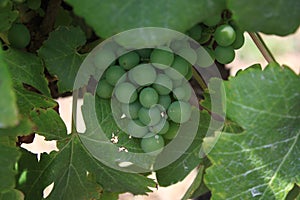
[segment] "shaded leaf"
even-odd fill
[[[244,0],[238,0],[240,1],[232,0],[228,0],[228,7],[233,14],[233,18],[237,23],[239,27],[247,31],[254,32],[262,32],[268,34],[274,34],[283,36],[289,34],[294,33],[300,25],[300,14],[299,9],[300,5],[300,1],[290,0],[281,1],[265,0],[266,1],[254,0],[250,1]]]
[[[31,111],[35,108],[44,108],[42,109],[50,108],[54,108],[58,106],[57,102],[56,102],[52,99],[48,97],[38,94],[34,92],[29,91],[25,89],[20,85],[19,85],[15,87],[15,93],[17,97],[17,103],[20,113],[26,116],[28,116]]]
[[[45,95],[50,97],[50,91],[48,87],[48,83],[45,77],[44,72],[44,68],[41,59],[35,55],[34,54],[18,50],[13,49],[9,49],[5,51],[4,52],[4,60],[7,64],[11,75],[14,82],[14,84],[20,84],[25,83],[35,88]]]
[[[50,33],[49,38],[44,42],[42,47],[38,51],[39,56],[43,58],[46,67],[51,74],[58,77],[58,88],[60,93],[71,91],[73,88],[74,81],[78,70],[85,56],[78,53],[77,49],[85,43],[85,36],[82,30],[78,27],[60,27],[54,31]]]
[[[185,0],[187,1],[177,0],[150,1],[144,0],[129,0],[125,2],[118,0],[101,0],[103,1],[92,0],[85,2],[78,0],[67,0],[67,2],[73,6],[76,14],[83,17],[89,25],[91,25],[98,35],[105,38],[126,30],[143,27],[163,27],[172,29],[183,32],[187,30],[197,23],[216,13],[220,13],[225,6],[224,1],[212,0]]]
[[[3,56],[2,49],[0,46],[0,98],[0,111],[1,109],[0,116],[0,128],[7,128],[7,127],[16,125],[18,122],[18,111],[16,103],[16,99],[15,95],[13,91],[13,84],[6,64],[3,60]]]
[[[281,68],[278,66],[269,66],[263,71],[257,68],[250,68],[241,72],[235,77],[224,83],[226,87],[227,116],[233,121],[239,124],[245,131],[239,134],[222,133],[218,141],[208,156],[213,164],[207,171],[205,178],[206,184],[212,191],[212,199],[284,199],[295,183],[300,185],[300,162],[299,158],[300,152],[300,126],[299,122],[300,118],[300,78],[288,68]]]
[[[16,170],[13,168],[15,168],[15,164],[18,160],[20,156],[20,154],[17,149],[16,147],[11,146],[5,142],[3,141],[5,141],[4,137],[1,137],[0,146],[0,161],[1,165],[0,170],[0,175],[1,179],[0,184],[0,199],[14,199],[12,198],[18,199],[22,199],[22,194],[18,191],[14,189],[16,184],[15,181]]]

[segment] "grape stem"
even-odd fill
[[[192,69],[193,73],[193,76],[196,80],[200,86],[203,90],[207,89],[207,86],[200,74],[196,71],[198,70],[195,70],[194,66]]]
[[[248,33],[257,47],[260,51],[261,53],[268,63],[274,62],[278,63],[277,62],[269,49],[266,45],[262,38],[259,34],[260,33],[254,32],[248,32]]]

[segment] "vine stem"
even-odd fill
[[[76,123],[75,125],[77,118],[76,120],[77,106],[78,94],[78,90],[74,90],[73,92],[72,107],[72,112],[71,117],[72,115],[71,126],[71,133],[76,133]]]
[[[257,47],[260,51],[261,53],[268,63],[274,62],[278,63],[277,62],[269,49],[266,45],[262,38],[259,34],[260,33],[254,32],[248,32],[248,33]]]

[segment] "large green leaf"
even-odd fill
[[[218,141],[208,156],[214,165],[206,171],[205,180],[207,185],[212,191],[212,199],[284,199],[295,183],[300,184],[300,162],[299,158],[300,152],[300,87],[300,77],[287,68],[281,68],[278,66],[269,66],[263,71],[257,68],[250,68],[241,72],[235,77],[225,83],[227,99],[227,116],[233,121],[239,124],[245,131],[239,134],[226,133],[222,133]]]
[[[51,74],[58,77],[58,88],[60,93],[72,91],[75,78],[78,70],[85,56],[82,55],[77,52],[78,47],[82,46],[85,42],[85,36],[82,30],[78,27],[59,27],[58,29],[50,33],[49,38],[44,42],[42,47],[38,51],[39,56],[43,58],[46,67]]]
[[[7,2],[5,6],[0,6],[0,20],[1,18],[0,25],[0,32],[2,32],[6,31],[10,28],[12,23],[14,22],[18,15],[18,11],[12,9],[13,5],[12,4],[14,3],[10,2]]]
[[[73,6],[76,14],[83,17],[89,25],[91,25],[99,36],[106,38],[120,32],[134,28],[147,27],[164,27],[184,32],[197,23],[202,21],[206,18],[216,13],[220,13],[224,6],[224,0],[158,0],[154,1],[142,0],[127,0],[126,2],[121,0],[92,0],[88,1],[74,0],[67,0],[67,2]]]
[[[3,60],[2,49],[0,46],[0,98],[0,108],[1,112],[0,113],[0,128],[4,128],[15,125],[18,123],[18,111],[16,103],[16,99],[15,95],[13,91],[13,86],[10,74],[9,73],[6,63]]]
[[[18,50],[13,49],[9,49],[9,50],[4,51],[4,59],[8,66],[10,73],[12,76],[15,85],[16,84],[25,83],[35,88],[45,95],[50,97],[50,92],[48,87],[48,83],[44,75],[44,68],[41,59],[35,55],[30,53]]]
[[[281,1],[267,0],[262,1],[260,0],[250,0],[252,1],[244,0],[228,0],[228,7],[233,14],[233,18],[238,24],[241,28],[251,32],[256,31],[263,32],[269,34],[286,35],[295,32],[300,24],[300,14],[299,9],[300,5],[300,1],[290,0]]]
[[[18,148],[9,145],[5,142],[5,138],[1,137],[0,146],[0,164],[1,162],[0,173],[1,180],[0,183],[0,199],[10,200],[19,200],[23,199],[23,196],[20,191],[14,189],[16,183],[15,182],[15,178],[16,172],[14,168],[16,163],[20,156],[20,154],[17,149]]]

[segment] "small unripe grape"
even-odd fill
[[[97,86],[96,93],[99,97],[106,99],[111,98],[112,94],[114,88],[104,79],[103,79],[99,81]]]
[[[141,64],[137,66],[130,70],[130,75],[134,82],[139,85],[144,86],[152,84],[156,79],[157,75],[156,76],[156,71],[152,65],[148,63],[146,64]]]
[[[189,67],[188,72],[185,76],[186,81],[187,80],[190,80],[193,76],[193,67],[191,67],[193,66]]]
[[[216,48],[214,52],[215,52],[215,57],[218,62],[222,64],[227,64],[233,61],[235,57],[235,53],[233,47],[231,46],[225,47],[220,46],[216,47]]]
[[[196,24],[196,25],[192,27],[192,28],[188,30],[188,35],[195,40],[199,40],[201,38],[202,32],[202,26],[198,24]]]
[[[159,96],[155,89],[152,88],[152,87],[149,87],[142,89],[139,96],[139,100],[142,105],[143,106],[147,108],[149,108],[154,105],[157,104],[158,100],[159,100]]]
[[[182,85],[178,87],[173,90],[173,97],[178,100],[186,101],[190,101],[189,100],[191,97],[192,92],[191,89],[190,85],[186,83],[183,83]]]
[[[171,121],[169,124],[169,128],[167,132],[164,134],[163,135],[164,138],[168,140],[170,140],[174,138],[175,138],[178,133],[180,126],[180,124],[176,123],[175,123]]]
[[[165,119],[163,119],[165,118],[161,119],[159,123],[149,128],[150,131],[154,133],[161,134],[161,135],[164,134],[168,131],[169,127],[169,122]]]
[[[130,83],[126,82],[125,82],[117,85],[115,89],[115,95],[118,101],[120,101],[122,103],[130,103],[134,102],[137,98],[137,92],[135,86]]]
[[[137,138],[141,138],[145,136],[148,132],[148,127],[144,125],[138,120],[131,120],[128,124],[127,128],[127,132],[126,133],[132,136]]]
[[[164,47],[160,49],[154,49],[151,54],[150,59],[151,62],[156,68],[161,69],[165,69],[173,63],[174,58],[174,54],[173,54],[171,49],[167,47]]]
[[[124,69],[128,70],[131,69],[137,65],[140,61],[140,58],[138,53],[134,51],[132,51],[130,52],[125,54],[119,57],[118,62],[119,60],[120,67],[121,65]]]
[[[153,85],[153,88],[161,95],[165,95],[169,94],[173,87],[173,85],[172,81],[167,75],[163,74],[158,74],[156,79]]]
[[[140,101],[135,101],[135,102],[128,104],[122,104],[122,111],[126,116],[127,117],[131,119],[137,119],[138,117],[138,112],[142,106],[139,102]]]
[[[236,38],[236,35],[235,30],[229,25],[225,24],[220,26],[215,30],[214,37],[216,41],[220,46],[224,46],[225,47],[230,45],[234,42]]]
[[[171,103],[171,97],[168,95],[161,95],[160,97],[159,95],[159,100],[158,104],[162,106],[166,111]]]
[[[153,155],[159,154],[163,149],[164,145],[165,145],[164,140],[161,135],[153,135],[155,136],[144,138],[142,138],[141,143],[141,147],[145,153],[151,153]]]
[[[8,34],[8,40],[13,47],[18,48],[25,48],[30,42],[30,37],[31,39],[30,33],[26,26],[22,24],[13,24],[11,28],[9,29]]]
[[[122,76],[126,73],[125,71],[122,67],[115,65],[109,67],[108,68],[105,73],[105,75],[107,82],[114,86],[118,82],[120,78],[124,79],[123,81],[127,80],[126,79],[126,76]]]
[[[161,113],[160,109],[156,106],[152,106],[152,107],[148,109],[143,107],[139,110],[138,115],[140,121],[144,124],[148,126],[152,126],[155,125],[160,122],[161,118]]]
[[[197,54],[195,50],[189,47],[190,48],[183,48],[178,51],[177,54],[183,58],[187,61],[192,65],[194,65],[196,63],[197,59]]]
[[[190,104],[182,101],[174,101],[169,107],[167,113],[171,120],[177,123],[183,123],[189,120],[191,116],[192,111],[191,106]]]
[[[234,49],[238,49],[242,47],[244,43],[245,39],[244,36],[243,31],[239,30],[240,29],[235,29],[236,34],[236,38],[232,45],[232,46]]]
[[[172,66],[164,70],[167,76],[169,76],[171,79],[176,80],[184,78],[184,77],[188,72],[188,71],[191,66],[191,64],[184,59],[179,56],[176,56],[172,65]]]

